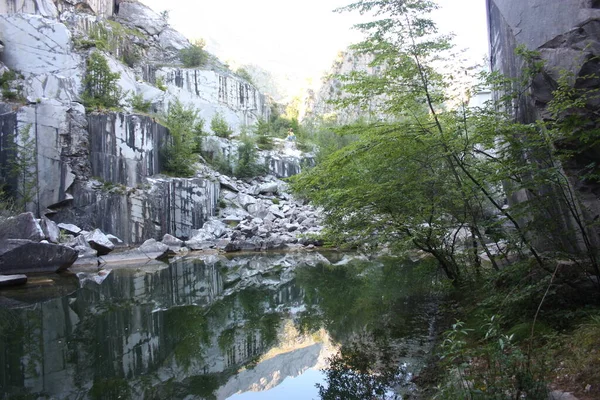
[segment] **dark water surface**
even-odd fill
[[[346,255],[311,253],[299,254],[240,255],[234,258],[212,256],[205,259],[186,258],[167,264],[158,263],[114,268],[106,275],[82,271],[78,275],[38,277],[24,289],[0,290],[0,399],[274,399],[365,398],[394,399],[414,390],[409,382],[412,373],[420,368],[428,350],[436,299],[430,288],[429,267],[398,259],[365,261]]]

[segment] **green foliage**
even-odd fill
[[[17,73],[13,71],[6,71],[0,77],[0,89],[2,94],[2,98],[8,101],[19,101],[21,102],[25,100],[22,95],[22,85],[16,85],[16,87],[14,82],[18,79]]]
[[[342,129],[335,122],[321,121],[313,121],[309,124],[305,124],[299,134],[300,138],[297,146],[303,151],[310,152],[316,149],[316,160],[317,164],[322,162],[335,152],[347,146],[359,138],[357,134],[344,134]]]
[[[155,81],[155,86],[160,90],[164,92],[165,91],[167,91],[167,86],[166,86],[163,78],[161,77],[157,77]]]
[[[197,111],[191,106],[186,107],[178,100],[174,103],[170,103],[168,113],[164,118],[164,125],[169,128],[170,136],[170,140],[163,149],[164,166],[167,173],[177,176],[190,176],[194,174],[193,164],[197,159],[195,154],[197,150],[199,141],[197,128],[198,120]]]
[[[401,382],[401,367],[391,359],[392,350],[389,345],[364,340],[342,347],[340,353],[328,358],[329,366],[326,372],[326,385],[316,384],[321,400],[337,400],[341,399],[350,400],[377,399],[385,400],[397,398],[396,394],[392,394],[390,389]]]
[[[2,189],[0,189],[0,219],[6,218],[14,215],[18,213],[14,200],[11,196]]]
[[[261,118],[259,118],[253,128],[254,132],[256,136],[256,142],[260,150],[269,150],[273,149],[273,141],[271,135],[271,124],[267,121]]]
[[[208,55],[204,49],[205,45],[205,40],[195,40],[191,46],[180,50],[179,55],[181,61],[186,68],[193,68],[202,66],[206,63],[208,59]]]
[[[124,95],[117,83],[121,74],[111,72],[107,60],[99,52],[93,52],[88,56],[86,74],[84,80],[84,92],[82,95],[82,99],[87,109],[104,109],[117,108],[120,106],[120,102]]]
[[[459,398],[480,399],[518,399],[523,398],[543,400],[548,398],[547,366],[543,354],[535,359],[527,355],[514,341],[512,335],[503,334],[499,328],[498,317],[494,316],[483,326],[486,336],[474,347],[469,347],[469,336],[471,332],[464,328],[464,324],[459,321],[455,323],[450,331],[446,332],[442,346],[443,350],[443,356],[451,373],[434,398],[439,399],[455,399]]]
[[[36,139],[32,132],[32,125],[28,124],[19,130],[18,135],[11,135],[7,138],[8,146],[4,149],[7,158],[7,162],[2,172],[3,178],[3,189],[1,193],[2,202],[2,207],[7,213],[13,210],[18,211],[25,211],[27,207],[36,201],[36,197],[38,193],[37,168],[37,150]]]
[[[246,177],[254,177],[266,173],[266,167],[257,164],[257,153],[256,144],[252,137],[245,135],[242,138],[242,142],[238,149],[238,160],[233,172],[234,175],[241,178]]]
[[[151,101],[145,101],[142,94],[132,94],[129,100],[134,111],[140,112],[142,113],[146,113],[150,112],[152,105]]]
[[[251,84],[254,84],[252,77],[248,71],[242,67],[239,67],[235,72],[236,74],[246,81]]]
[[[600,275],[596,249],[587,231],[592,227],[581,212],[580,202],[561,166],[575,153],[563,150],[574,142],[597,144],[597,131],[590,132],[584,119],[565,117],[569,111],[590,107],[589,118],[596,118],[591,110],[597,91],[574,91],[567,78],[561,80],[549,107],[553,118],[527,125],[513,122],[512,108],[497,107],[521,97],[544,65],[535,54],[521,49],[518,53],[525,65],[524,76],[512,81],[493,74],[487,80],[488,86],[509,92],[496,104],[473,110],[450,96],[447,89],[456,84],[453,73],[435,69],[443,61],[448,61],[451,44],[446,36],[436,36],[436,28],[428,13],[437,7],[429,0],[386,1],[359,1],[344,8],[374,14],[376,20],[357,25],[365,34],[365,40],[351,47],[356,52],[373,56],[370,66],[380,71],[376,76],[355,71],[338,77],[347,95],[336,100],[338,107],[367,106],[373,97],[383,98],[377,112],[386,116],[386,121],[357,122],[333,131],[342,138],[358,137],[347,145],[336,140],[326,150],[317,167],[293,179],[293,189],[325,209],[327,232],[334,243],[381,243],[382,239],[399,249],[416,248],[433,256],[450,279],[456,283],[472,272],[478,275],[483,264],[480,254],[485,253],[495,270],[502,255],[495,256],[491,250],[497,240],[505,240],[509,252],[529,252],[544,271],[550,270],[538,247],[542,241],[559,255],[573,259],[582,273],[588,265],[595,275]],[[501,199],[505,197],[504,186],[512,193],[527,193],[527,200],[507,208]],[[600,176],[596,163],[589,164],[590,179]],[[586,248],[584,261],[577,254],[582,242]],[[573,221],[574,225],[565,223],[565,209]],[[568,146],[555,146],[567,139]]]
[[[193,152],[198,154],[202,153],[202,145],[203,137],[207,135],[204,129],[205,123],[205,119],[198,117],[194,126],[193,132],[194,136],[194,141],[195,145],[193,151]]]
[[[98,22],[90,26],[87,32],[87,37],[79,37],[74,40],[75,46],[80,49],[87,49],[95,47],[99,50],[111,53],[125,64],[132,67],[140,61],[142,57],[140,48],[131,41],[130,36],[140,37],[145,37],[139,30],[123,26],[119,22],[111,20],[107,20],[102,22]]]
[[[227,123],[224,118],[220,113],[216,113],[211,120],[211,124],[210,125],[211,129],[215,135],[224,138],[229,138],[233,134],[233,130],[231,128]]]

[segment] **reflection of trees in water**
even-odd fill
[[[386,395],[386,391],[403,382],[399,358],[406,356],[407,340],[427,337],[434,295],[431,290],[431,280],[435,266],[424,263],[419,264],[390,258],[377,263],[369,262],[354,262],[337,266],[326,265],[316,268],[302,269],[297,272],[297,283],[305,289],[306,311],[297,316],[301,331],[310,332],[322,325],[328,330],[332,339],[340,345],[340,353],[329,359],[331,365],[327,371],[327,386],[318,386],[322,399],[381,399],[394,398],[394,393]]]
[[[326,385],[317,385],[320,397],[324,400],[340,400],[389,399],[393,399],[397,396],[390,390],[401,382],[403,371],[399,364],[398,360],[393,357],[394,351],[386,341],[374,341],[372,337],[364,336],[342,346],[339,353],[328,359],[329,367],[326,371]]]

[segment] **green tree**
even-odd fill
[[[233,172],[236,177],[253,177],[265,173],[265,168],[257,163],[257,152],[255,139],[248,135],[243,135],[241,144],[238,148],[238,160]]]
[[[469,110],[464,103],[450,97],[449,90],[455,83],[452,73],[438,68],[452,47],[448,37],[436,36],[436,28],[428,14],[437,7],[434,2],[425,0],[385,1],[359,1],[342,9],[375,14],[377,20],[357,26],[366,34],[365,40],[353,46],[354,51],[372,54],[372,65],[380,71],[375,76],[356,71],[339,77],[348,95],[336,101],[339,107],[361,105],[377,95],[381,98],[378,113],[386,115],[386,122],[357,123],[343,128],[340,132],[360,135],[358,141],[336,152],[323,163],[295,180],[294,188],[325,208],[329,233],[336,242],[390,242],[400,246],[411,245],[434,256],[449,278],[459,282],[468,266],[479,272],[482,250],[496,269],[498,256],[490,250],[490,239],[504,239],[513,252],[528,252],[542,269],[552,273],[540,252],[540,242],[555,243],[562,254],[578,259],[577,243],[564,243],[583,241],[593,270],[598,274],[597,250],[588,234],[579,200],[561,167],[572,154],[556,149],[556,144],[575,132],[580,142],[595,143],[594,135],[585,127],[586,121],[579,121],[574,128],[569,112],[591,106],[590,96],[597,96],[595,90],[579,93],[567,85],[559,85],[549,109],[552,118],[529,125],[514,123],[511,108],[490,105],[477,110]],[[518,54],[525,63],[524,76],[515,82],[492,74],[488,83],[503,88],[505,94],[498,105],[511,104],[528,90],[532,78],[541,73],[542,64],[532,53],[521,50]],[[512,193],[527,193],[528,199],[510,207],[504,207],[504,185]],[[561,231],[557,219],[572,219],[573,230],[567,232]],[[590,179],[597,179],[597,168],[590,164]]]
[[[254,83],[252,77],[248,71],[245,68],[241,67],[235,71],[236,74],[249,83],[253,85]]]
[[[233,131],[224,118],[220,113],[216,113],[211,120],[211,129],[215,135],[224,138],[229,138],[233,133]]]
[[[120,102],[123,97],[122,89],[117,85],[121,74],[111,72],[107,61],[104,56],[98,52],[92,52],[87,60],[87,68],[84,80],[84,92],[82,96],[82,100],[87,108],[116,108],[120,106]]]
[[[164,167],[168,173],[178,176],[190,176],[194,174],[193,165],[197,160],[195,154],[198,146],[197,119],[198,121],[197,111],[191,106],[185,106],[178,100],[169,104],[169,110],[164,119],[165,126],[169,129],[170,135],[170,139],[163,149]]]
[[[259,118],[253,127],[254,133],[256,136],[256,140],[257,144],[261,150],[269,150],[273,149],[273,142],[271,134],[272,132],[271,124],[267,121],[262,118]]]
[[[179,55],[181,61],[186,68],[193,68],[202,66],[206,63],[208,59],[208,55],[204,48],[206,44],[204,40],[200,39],[195,41],[188,47],[180,50]]]
[[[360,139],[334,154],[325,162],[295,181],[295,188],[325,207],[329,232],[337,241],[378,242],[382,237],[401,246],[409,244],[433,255],[450,279],[458,280],[462,272],[456,249],[463,237],[462,230],[478,232],[476,220],[481,213],[479,193],[473,189],[473,182],[466,178],[458,163],[460,156],[469,156],[464,150],[466,135],[457,120],[458,113],[441,114],[447,100],[444,90],[447,86],[446,77],[432,67],[451,46],[447,37],[435,36],[435,26],[427,14],[437,7],[431,1],[411,0],[402,2],[390,1],[361,1],[347,6],[343,10],[357,10],[363,13],[373,12],[380,19],[357,26],[366,34],[366,40],[353,46],[354,51],[374,54],[372,65],[381,71],[377,75],[355,72],[339,77],[349,95],[338,100],[338,106],[360,105],[374,96],[382,96],[381,112],[387,115],[390,122],[362,123],[343,129],[342,133],[359,135]]]
[[[37,144],[35,136],[32,133],[32,124],[27,124],[14,133],[8,135],[3,139],[2,158],[6,161],[0,168],[0,216],[4,216],[28,210],[33,211],[32,205],[37,204],[38,186]]]

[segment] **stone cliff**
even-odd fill
[[[525,91],[528,95],[519,97],[511,106],[518,122],[529,123],[549,117],[547,107],[562,75],[570,75],[569,84],[577,90],[597,91],[600,87],[598,76],[600,68],[600,3],[596,0],[487,0],[490,48],[490,60],[492,69],[512,78],[518,78],[524,70],[525,61],[514,53],[518,46],[525,46],[526,50],[537,51],[544,64],[543,70],[533,77],[529,87],[516,89]],[[596,180],[582,179],[583,173],[600,158],[600,149],[597,144],[583,144],[575,138],[555,143],[556,147],[575,152],[574,156],[562,165],[573,189],[581,201],[584,217],[589,223],[600,216],[600,186]],[[597,96],[593,96],[576,112],[588,123],[583,129],[590,132],[600,127],[597,112],[599,104]],[[556,217],[561,220],[565,232],[575,223],[567,215],[562,204],[557,203],[555,209],[559,210]],[[514,193],[511,200],[517,202],[528,200],[530,195],[526,193]],[[592,234],[597,242],[600,232]]]
[[[35,160],[26,172],[33,185],[26,207],[39,215],[46,214],[57,221],[74,223],[90,230],[97,227],[121,237],[128,244],[139,243],[149,238],[159,238],[166,233],[184,237],[214,214],[219,199],[220,185],[217,179],[206,174],[189,179],[161,177],[161,148],[169,138],[169,131],[152,116],[167,113],[171,102],[177,100],[196,109],[202,119],[209,121],[217,114],[221,115],[236,135],[262,118],[267,120],[271,109],[267,98],[251,84],[233,73],[212,55],[203,67],[184,69],[179,61],[179,50],[190,46],[189,41],[169,26],[161,16],[137,1],[113,0],[0,0],[0,80],[2,84],[2,102],[0,106],[0,165],[3,169],[3,189],[14,194],[23,192],[24,179],[19,180],[8,173],[10,161],[25,153],[32,154]],[[118,87],[127,95],[121,102],[121,111],[89,112],[82,104],[83,83],[86,72],[86,60],[92,51],[99,51],[106,59],[112,72],[119,73]],[[284,160],[273,154],[265,162],[278,177],[299,172],[300,159]],[[152,114],[134,114],[130,99],[134,95],[149,103]]]
[[[353,122],[360,118],[382,117],[384,115],[379,108],[382,104],[381,98],[375,98],[371,99],[366,107],[355,106],[342,108],[339,108],[330,102],[342,99],[349,96],[342,89],[343,84],[337,76],[342,75],[349,74],[353,72],[362,73],[369,75],[377,75],[379,67],[373,67],[369,65],[373,57],[369,55],[356,53],[350,50],[339,53],[327,74],[325,75],[317,92],[310,90],[306,93],[302,107],[300,118],[309,120],[322,119],[329,122],[333,122],[341,124]]]

